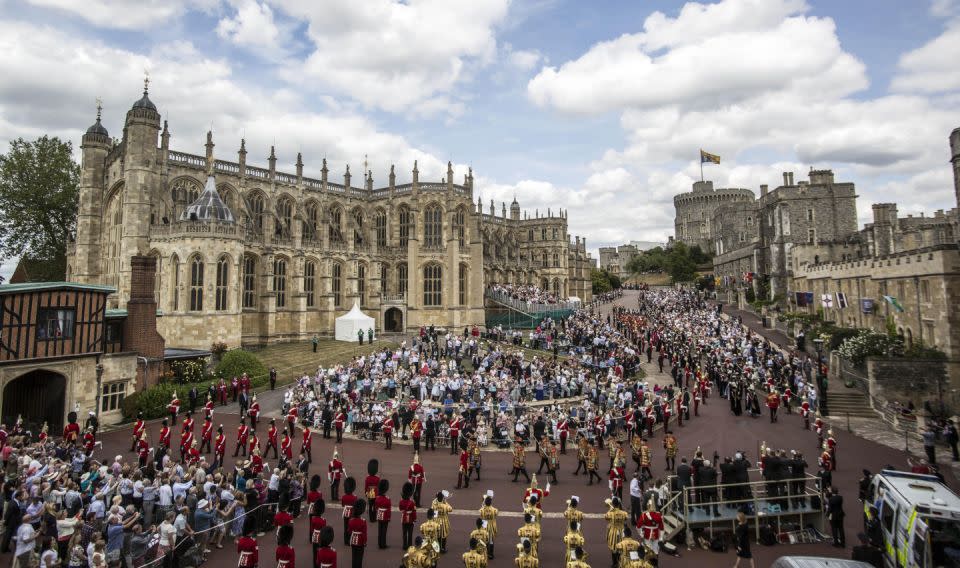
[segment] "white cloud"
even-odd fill
[[[514,50],[508,46],[507,55],[507,61],[509,65],[522,71],[528,71],[536,66],[542,60],[542,56],[540,52],[536,50]]]
[[[56,9],[81,18],[96,26],[107,28],[139,30],[155,27],[183,14],[189,8],[207,10],[216,4],[220,0],[203,0],[188,2],[182,0],[28,0],[33,5]]]
[[[236,45],[249,50],[262,56],[270,57],[281,55],[283,51],[283,40],[282,33],[275,21],[273,11],[266,3],[261,3],[255,0],[240,0],[236,7],[236,13],[232,16],[222,18],[215,29],[218,36]]]
[[[410,111],[414,113],[444,111],[454,113],[458,111],[456,87],[470,76],[470,66],[488,63],[496,54],[495,28],[507,14],[508,0],[367,0],[363,2],[336,0],[276,0],[275,5],[293,18],[308,22],[307,35],[315,50],[304,61],[291,64],[284,75],[289,81],[328,90],[354,99],[366,106],[394,112]]]
[[[948,24],[943,33],[924,45],[903,55],[898,62],[899,73],[892,80],[891,89],[897,92],[942,93],[960,89],[960,67],[956,64],[957,54],[960,54],[960,17]]]
[[[958,9],[958,4],[957,0],[931,0],[930,12],[934,17],[943,18],[951,17],[957,13]]]
[[[672,19],[658,12],[647,18],[642,33],[624,35],[614,40],[597,44],[579,58],[557,67],[544,68],[528,85],[528,95],[536,104],[574,113],[595,113],[628,108],[653,108],[673,103],[692,109],[738,103],[760,92],[804,92],[807,97],[825,99],[843,96],[867,87],[864,64],[841,49],[832,19],[801,16],[806,6],[798,0],[728,0],[714,5],[687,4],[677,18]],[[818,87],[811,89],[809,84],[815,81]]]
[[[98,95],[104,98],[104,123],[113,137],[121,137],[125,113],[140,96],[143,68],[151,68],[150,97],[170,124],[172,148],[202,155],[206,130],[213,124],[216,156],[234,161],[241,136],[246,135],[250,164],[265,165],[271,144],[277,147],[278,167],[290,172],[298,151],[303,153],[307,175],[319,175],[322,157],[327,156],[333,179],[341,177],[346,163],[353,164],[354,180],[358,180],[364,154],[368,154],[376,179],[385,181],[390,162],[396,162],[398,179],[408,179],[415,158],[425,179],[438,179],[446,172],[446,159],[417,148],[403,137],[383,131],[365,117],[342,110],[335,112],[316,112],[298,91],[248,84],[236,79],[228,61],[209,58],[186,41],[159,46],[147,54],[138,54],[94,41],[83,41],[49,27],[0,21],[0,50],[7,55],[0,59],[0,76],[17,77],[21,80],[0,82],[0,148],[18,136],[29,138],[48,133],[72,141],[77,149],[82,133],[94,121],[94,100]],[[461,177],[467,168],[457,165],[457,175]]]

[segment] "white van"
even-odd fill
[[[784,556],[777,559],[771,564],[771,568],[873,568],[872,565],[864,562],[846,559],[821,557],[797,556]]]

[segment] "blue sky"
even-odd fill
[[[870,202],[894,201],[909,213],[955,207],[946,136],[960,123],[960,68],[951,59],[960,51],[960,11],[957,0],[722,0],[717,2],[525,0],[198,0],[26,0],[0,0],[0,74],[14,80],[0,82],[0,148],[13,138],[55,134],[75,142],[93,119],[95,97],[104,98],[104,124],[119,137],[124,113],[139,96],[144,69],[151,71],[151,98],[169,121],[175,149],[202,154],[205,131],[213,126],[217,155],[232,160],[243,135],[253,162],[264,162],[273,143],[281,164],[290,165],[301,150],[308,172],[316,172],[324,155],[338,177],[349,162],[355,175],[367,155],[377,183],[384,182],[391,162],[404,179],[417,158],[424,179],[440,178],[451,159],[460,178],[472,164],[483,203],[517,198],[525,209],[569,208],[571,233],[587,237],[590,248],[638,239],[663,240],[672,233],[672,195],[687,190],[699,174],[698,147],[722,155],[722,163],[704,172],[719,186],[777,185],[781,171],[831,167],[840,179],[858,184],[860,221],[869,221]]]

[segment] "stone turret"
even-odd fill
[[[392,163],[390,167],[389,180],[389,186],[392,191],[395,187],[396,176],[395,173],[394,166]]]
[[[96,120],[83,135],[81,145],[81,157],[82,161],[76,234],[76,256],[69,276],[72,281],[84,283],[91,283],[100,281],[100,262],[102,207],[104,188],[104,160],[113,146],[108,131],[101,123],[102,107],[98,100]]]
[[[351,187],[351,179],[350,168],[349,164],[347,164],[344,176],[344,186],[348,191]]]
[[[206,142],[205,146],[206,152],[206,172],[209,176],[213,171],[214,159],[214,147],[215,147],[212,136],[212,131],[208,130],[206,137]]]
[[[518,202],[515,196],[511,204],[510,211],[511,212],[510,217],[513,220],[520,220],[520,207]]]
[[[960,128],[956,128],[951,133],[950,138],[951,160],[953,168],[956,204],[960,207]]]

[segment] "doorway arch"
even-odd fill
[[[45,421],[49,424],[49,431],[55,433],[63,428],[64,422],[66,395],[66,377],[58,372],[41,369],[28,372],[10,381],[4,386],[2,410],[0,414],[4,423],[10,426],[16,422],[18,416],[23,416],[24,428],[37,434]]]
[[[385,332],[402,332],[404,329],[403,316],[402,309],[395,307],[388,308],[385,313],[384,324]]]

